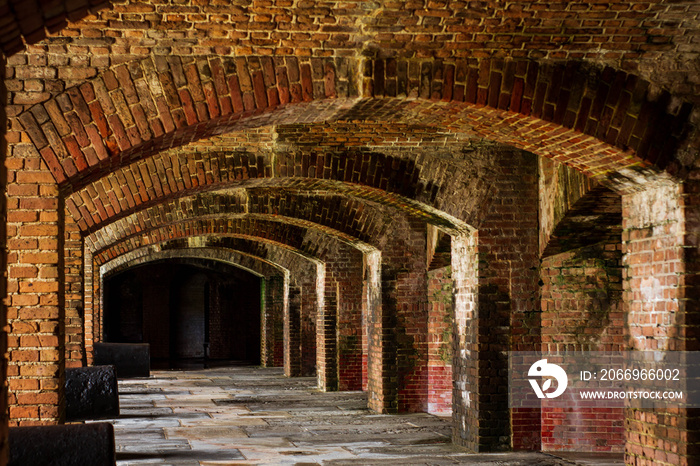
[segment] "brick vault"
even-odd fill
[[[105,279],[146,264],[173,261],[234,266],[260,277],[260,363],[284,368],[288,376],[315,374],[323,390],[367,390],[370,410],[387,413],[428,412],[453,415],[453,442],[474,451],[519,450],[623,451],[628,464],[695,464],[699,461],[698,414],[690,409],[665,410],[577,408],[566,411],[508,408],[506,358],[508,351],[698,350],[700,278],[699,233],[700,5],[694,1],[521,1],[123,0],[0,0],[5,106],[5,242],[6,292],[2,346],[8,349],[0,374],[7,383],[1,402],[0,439],[6,459],[8,426],[64,423],[64,369],[93,363],[93,343],[105,340]]]

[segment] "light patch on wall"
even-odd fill
[[[641,280],[640,289],[643,298],[646,304],[651,304],[652,308],[648,308],[645,304],[644,310],[649,311],[657,311],[655,303],[661,302],[665,302],[664,293],[660,280],[657,278],[651,276]]]
[[[681,214],[678,199],[680,195],[680,189],[679,184],[667,183],[657,185],[646,190],[632,194],[628,198],[627,208],[629,209],[628,214],[624,216],[623,223],[623,228],[627,229],[634,228],[639,228],[656,227],[662,224],[680,220]]]

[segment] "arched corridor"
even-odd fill
[[[649,409],[632,404],[573,403],[560,408],[550,399],[553,374],[514,373],[513,363],[522,353],[591,355],[600,351],[633,356],[653,352],[658,362],[699,349],[700,113],[700,7],[695,1],[657,0],[610,1],[286,0],[13,0],[0,4],[3,80],[2,209],[0,266],[3,270],[0,345],[7,355],[0,370],[0,466],[8,462],[10,428],[67,424],[67,371],[94,366],[99,343],[149,344],[148,360],[154,369],[203,368],[182,383],[217,384],[219,365],[244,363],[317,388],[320,400],[345,391],[364,401],[369,420],[395,414],[423,419],[445,418],[453,455],[499,453],[611,454],[632,466],[696,464],[700,419],[692,401]],[[143,402],[176,374],[157,373],[156,379],[123,383],[126,404]],[[517,377],[528,379],[534,404],[521,403],[514,394]],[[236,381],[225,374],[221,399],[235,399]],[[197,390],[188,388],[178,403],[197,402]],[[686,389],[698,382],[692,374],[682,381]],[[270,417],[265,427],[285,424]]]

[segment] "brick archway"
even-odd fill
[[[418,216],[447,230],[469,231],[468,223],[475,220],[475,211],[488,202],[486,194],[489,173],[470,172],[443,158],[425,153],[420,162],[404,154],[374,150],[330,151],[325,153],[289,152],[281,150],[259,154],[242,151],[220,152],[216,151],[196,152],[166,152],[120,169],[71,194],[66,201],[66,206],[83,232],[93,232],[110,222],[146,208],[177,199],[194,192],[242,188],[336,193],[362,203],[374,202]],[[458,203],[448,198],[445,193],[464,191],[465,199]]]
[[[128,268],[155,260],[164,260],[175,257],[207,259],[227,263],[260,276],[270,275],[275,272],[283,274],[289,272],[283,266],[266,259],[246,252],[229,249],[199,248],[192,248],[185,244],[180,247],[168,247],[168,242],[161,245],[149,246],[132,251],[104,264],[103,274],[117,273]]]
[[[128,270],[137,266],[172,260],[205,260],[225,263],[249,272],[261,278],[265,282],[260,301],[263,303],[261,329],[261,365],[268,367],[280,367],[284,365],[284,329],[285,301],[285,290],[290,286],[290,272],[299,273],[297,263],[290,261],[291,254],[277,254],[273,256],[275,250],[280,248],[269,247],[265,248],[269,257],[255,254],[255,251],[242,251],[221,247],[217,248],[199,247],[191,247],[188,241],[174,240],[132,251],[104,264],[100,268],[100,274],[105,278]],[[103,308],[93,310],[95,320],[102,320]],[[92,341],[86,343],[88,356],[91,354]]]
[[[392,210],[327,193],[311,192],[278,192],[265,189],[236,189],[195,194],[139,211],[115,221],[85,237],[85,246],[96,254],[120,241],[146,233],[152,228],[166,226],[187,220],[202,220],[225,216],[230,219],[259,219],[315,229],[365,251],[373,250],[383,240],[388,227],[384,222],[392,215]]]
[[[46,271],[45,277],[23,276],[11,281],[13,297],[10,313],[27,315],[38,302],[50,313],[61,313],[61,279],[51,272],[61,265],[55,230],[61,231],[64,196],[90,186],[129,163],[154,161],[156,152],[222,131],[285,123],[308,117],[317,122],[375,120],[390,126],[405,121],[443,127],[524,148],[567,164],[624,193],[668,172],[683,179],[681,163],[698,152],[674,158],[674,152],[683,152],[691,107],[675,97],[696,99],[698,78],[692,75],[699,48],[691,42],[697,26],[692,20],[676,25],[677,12],[690,13],[692,6],[631,2],[602,11],[603,5],[577,1],[552,7],[536,0],[500,6],[420,2],[377,2],[359,13],[339,4],[323,10],[339,24],[323,24],[320,16],[308,17],[307,3],[274,5],[274,21],[259,21],[252,10],[235,6],[235,15],[222,20],[226,35],[194,27],[191,38],[178,29],[205,11],[199,4],[173,22],[161,9],[142,19],[175,45],[173,62],[151,58],[163,53],[162,42],[130,30],[135,24],[124,16],[105,24],[106,14],[73,26],[55,42],[48,38],[23,66],[9,67],[25,74],[12,84],[11,99],[12,177],[34,178],[32,186],[22,186],[11,201],[44,217],[17,219],[8,228],[47,246],[51,252],[17,248],[9,255],[17,272],[25,265]],[[90,29],[99,40],[116,40],[93,56],[98,63],[75,71],[72,63],[56,73],[59,79],[37,79],[37,62],[57,53],[48,49],[71,35],[84,39]],[[677,440],[687,434],[670,428],[685,421],[670,417],[667,444],[651,452],[652,458],[672,458],[673,451],[692,457]],[[670,197],[686,210],[676,216],[679,224],[695,215],[694,187],[683,186],[682,194],[655,189],[659,198]],[[682,257],[690,272],[696,272],[692,233],[682,231],[670,256]],[[637,219],[628,229],[660,228],[666,218],[651,219],[633,209],[655,196],[630,197],[627,204]],[[39,40],[45,27],[38,16],[17,18],[27,41]],[[59,407],[30,405],[40,415],[24,418],[30,422],[60,422],[60,403]],[[33,381],[60,389],[60,362],[40,368],[48,375]],[[299,79],[293,82],[286,59],[261,57],[276,52],[315,57],[297,59]],[[499,231],[496,220],[481,230],[506,243],[529,235]],[[29,110],[19,117],[52,173],[47,173],[14,119],[23,110]],[[296,28],[285,38],[258,39],[284,21]],[[46,323],[28,318],[26,324],[49,328],[47,340],[62,337],[49,316]],[[50,30],[67,10],[55,1],[58,19],[36,4]],[[629,419],[638,431],[667,430],[643,419]],[[235,55],[232,81],[222,58],[198,56],[191,54]],[[429,204],[438,222],[444,212],[472,224],[445,206]],[[290,102],[283,104],[285,84],[277,79],[277,66],[286,70]],[[305,169],[303,156],[284,167],[290,174]],[[520,270],[493,280],[494,287],[529,272]],[[650,86],[625,71],[634,69],[656,81]],[[123,12],[134,15],[145,4],[128,1]],[[464,418],[478,422],[499,416],[470,413]],[[330,33],[308,40],[306,26]],[[662,85],[678,94],[673,98],[655,89]],[[73,59],[80,43],[62,50]],[[686,303],[685,287],[671,298]],[[643,456],[641,447],[634,444],[629,457]],[[233,38],[240,23],[248,37]],[[327,168],[332,174],[338,157],[331,157]],[[367,196],[387,194],[381,185]],[[294,83],[301,100],[291,103]],[[316,58],[325,55],[377,58]],[[632,432],[630,438],[658,440]],[[265,73],[266,60],[272,63],[274,73]],[[337,95],[327,91],[333,78]],[[130,60],[126,65],[109,66],[119,60]],[[508,251],[500,243],[494,254]],[[462,436],[467,424],[457,424]],[[42,102],[31,110],[22,106]],[[668,63],[680,68],[669,73]],[[396,205],[404,201],[388,195]],[[647,258],[629,254],[637,262]],[[85,7],[85,0],[70,4]],[[240,61],[245,71],[237,75]],[[418,205],[406,203],[406,211]]]
[[[94,255],[95,264],[103,269],[116,263],[119,268],[125,264],[125,260],[141,251],[141,256],[156,249],[166,253],[194,247],[206,249],[212,255],[211,251],[223,251],[224,256],[214,253],[214,256],[223,257],[231,251],[290,272],[284,272],[284,290],[290,289],[290,305],[284,304],[285,331],[291,331],[300,346],[290,345],[290,340],[285,338],[284,362],[286,375],[312,375],[314,366],[326,367],[323,358],[318,359],[317,352],[324,354],[325,344],[335,340],[344,341],[343,331],[338,335],[333,331],[325,338],[318,337],[316,329],[320,327],[322,333],[327,333],[322,323],[328,314],[342,323],[351,318],[360,321],[361,313],[359,301],[340,316],[334,300],[331,304],[325,304],[328,290],[332,289],[336,280],[334,264],[342,263],[342,270],[351,272],[358,281],[362,280],[361,268],[357,271],[357,265],[362,263],[362,253],[321,232],[308,232],[302,243],[298,242],[300,228],[287,224],[278,225],[272,232],[265,232],[261,226],[266,222],[254,222],[247,235],[219,231],[211,233],[201,220],[181,222],[190,225],[177,230],[183,235],[173,235],[169,227],[162,228],[157,232],[166,234],[162,242],[155,240],[145,247],[128,240],[119,243],[125,253],[112,258],[107,254]],[[274,339],[276,325],[281,325],[282,308],[279,301],[265,320],[267,339],[263,357],[271,363],[281,361],[280,341]],[[361,300],[360,285],[353,291],[344,291],[343,297],[352,296]],[[361,373],[347,372],[346,377],[361,378]],[[328,372],[337,371],[337,366],[328,365]],[[100,309],[94,309],[95,319],[99,319]],[[278,277],[274,283],[278,288],[283,284]],[[334,259],[339,252],[347,259]],[[319,382],[325,379],[325,373],[319,373]],[[361,355],[351,354],[359,360]],[[112,249],[106,252],[118,254]],[[281,291],[277,289],[277,299]]]
[[[536,61],[492,59],[442,61],[387,59],[364,64],[363,95],[381,99],[387,106],[383,115],[405,115],[427,122],[470,131],[482,137],[554,159],[608,184],[624,189],[625,183],[634,182],[634,172],[643,172],[648,169],[677,171],[680,167],[674,161],[675,152],[691,131],[689,118],[694,106],[688,102],[672,102],[671,93],[652,89],[650,83],[632,74],[609,67],[601,68],[579,61],[540,64]],[[430,106],[424,105],[425,99],[434,103]]]
[[[362,250],[373,251],[373,247],[356,239],[330,229],[304,222],[293,222],[290,218],[285,221],[274,216],[252,216],[232,217],[228,215],[214,215],[201,218],[194,218],[148,228],[141,232],[121,238],[100,250],[94,252],[94,258],[99,263],[104,263],[132,250],[152,244],[156,244],[168,240],[193,236],[212,235],[228,236],[273,243],[316,261],[319,253],[325,246],[312,244],[321,237],[332,238]],[[307,231],[314,231],[310,238]]]
[[[294,57],[265,57],[225,58],[210,56],[166,59],[158,56],[116,67],[25,112],[18,117],[63,191],[72,192],[128,163],[149,157],[168,148],[226,132],[269,125],[340,120],[368,120],[442,125],[555,159],[608,183],[623,185],[637,172],[680,169],[672,158],[690,129],[688,119],[693,107],[690,103],[673,103],[668,92],[655,93],[647,82],[633,75],[607,67],[602,70],[582,62],[540,65],[536,61],[485,59],[474,62],[460,61],[369,59],[360,64],[346,59],[298,59]],[[362,83],[354,83],[351,70],[363,67]]]
[[[307,121],[323,121],[332,119],[355,99],[348,59],[299,59],[295,57],[247,57],[242,58],[154,56],[148,59],[118,66],[83,84],[69,89],[44,103],[36,105],[18,117],[62,189],[74,190],[122,165],[192,141],[237,129],[251,128],[284,122]]]

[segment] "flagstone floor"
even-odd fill
[[[285,378],[279,368],[233,367],[185,371],[155,371],[150,378],[119,381],[121,415],[110,422],[114,423],[118,465],[166,464],[171,465],[404,465],[450,465],[457,464],[554,466],[576,464],[602,464],[600,457],[590,462],[578,463],[536,453],[468,454],[450,444],[450,420],[426,414],[397,415],[378,415],[366,410],[366,394],[357,392],[322,393],[315,389],[315,378]]]

